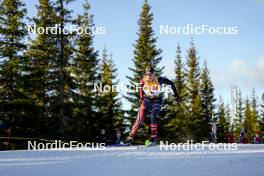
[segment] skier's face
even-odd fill
[[[147,72],[146,75],[146,80],[150,82],[153,81],[154,77],[154,74],[149,72]]]

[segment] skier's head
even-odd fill
[[[146,69],[145,74],[147,82],[148,81],[153,81],[154,77],[154,71],[153,67],[149,66],[147,66]]]
[[[154,72],[154,71],[153,67],[149,65],[149,66],[146,67],[146,74],[153,74]]]

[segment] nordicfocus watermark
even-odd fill
[[[197,25],[192,24],[188,24],[184,26],[176,26],[164,25],[160,25],[159,31],[160,35],[236,35],[240,32],[239,31],[237,26],[218,26],[206,25],[206,24],[195,26]]]
[[[106,27],[100,26],[86,27],[82,27],[75,25],[69,25],[62,28],[60,24],[57,24],[53,26],[49,27],[43,27],[39,26],[39,27],[35,24],[33,25],[27,25],[27,29],[29,33],[38,34],[52,34],[56,35],[61,34],[87,34],[98,35],[102,35],[106,34]]]
[[[105,148],[105,143],[78,143],[77,141],[63,142],[60,140],[56,140],[52,142],[48,142],[42,143],[43,142],[37,143],[37,141],[28,141],[28,150],[104,150]]]
[[[93,84],[93,92],[106,92],[104,93],[111,92],[138,92],[141,88],[145,93],[156,94],[163,92],[170,92],[171,90],[171,86],[169,85],[162,84],[161,86],[153,85],[143,85],[143,86],[139,83],[129,84],[125,83],[121,83],[116,85],[105,85],[100,82]]]
[[[210,143],[207,141],[203,141],[200,143],[193,143],[193,141],[188,139],[186,143],[170,143],[167,141],[160,141],[160,147],[159,145],[160,150],[173,150],[194,151],[230,151],[234,151],[238,149],[238,144],[236,143],[220,143],[214,144],[216,143]]]

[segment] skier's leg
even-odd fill
[[[144,117],[145,117],[147,111],[151,108],[151,104],[149,99],[148,98],[144,98],[144,100],[140,107],[140,109],[138,113],[137,118],[133,126],[131,131],[130,136],[131,137],[133,138],[134,136],[137,132],[140,126],[144,121]]]
[[[134,136],[137,132],[140,126],[144,120],[144,113],[145,111],[144,102],[143,102],[140,107],[136,120],[133,126],[132,125],[132,129],[130,135],[131,137],[135,137]]]
[[[157,140],[157,129],[158,125],[157,120],[157,116],[158,116],[161,109],[161,101],[160,99],[156,99],[155,101],[154,99],[152,106],[151,121],[150,128],[151,126],[151,142],[154,144],[156,144]]]

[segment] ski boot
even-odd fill
[[[151,146],[155,146],[157,142],[157,137],[152,137],[151,140]]]
[[[155,138],[151,138],[151,140],[148,140],[148,138],[145,142],[145,146],[147,147],[151,146],[155,146],[157,142],[156,136]]]

